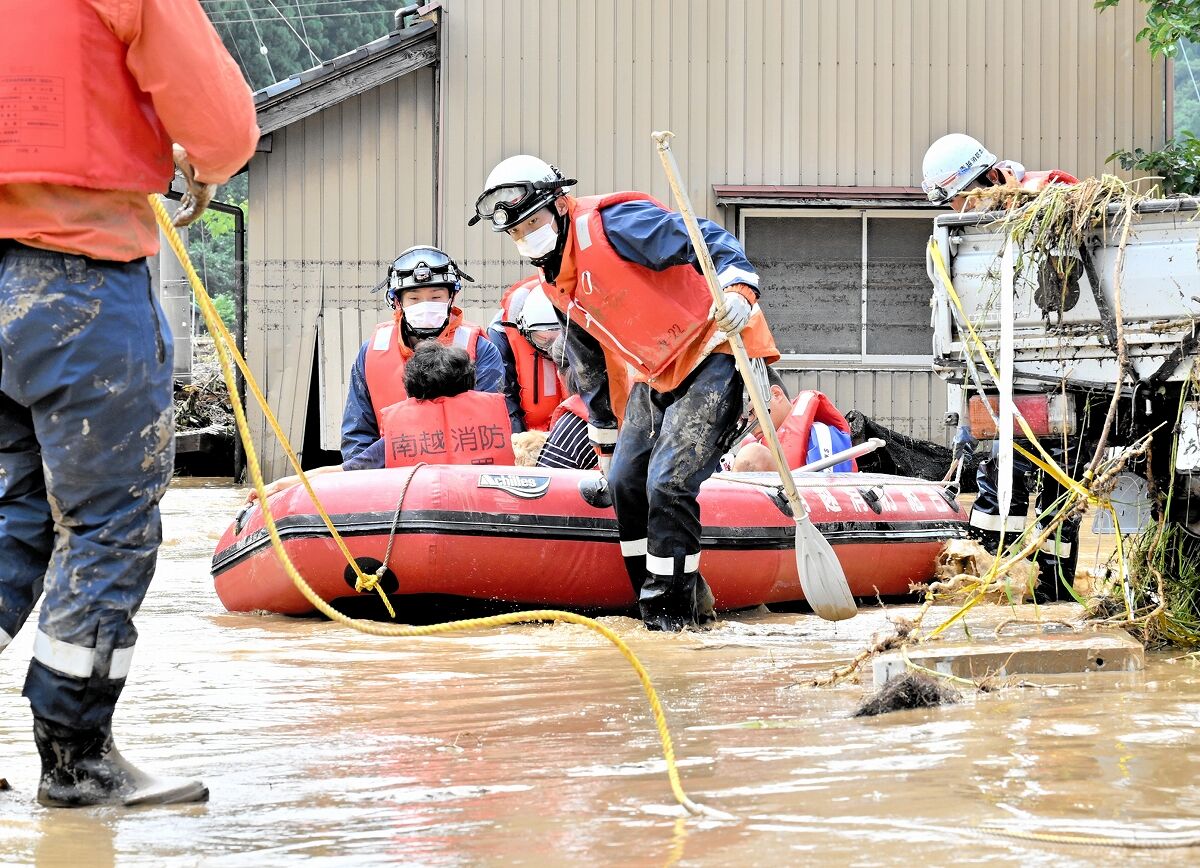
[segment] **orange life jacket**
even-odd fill
[[[634,370],[635,378],[664,393],[677,387],[710,352],[730,352],[714,321],[707,316],[713,300],[704,277],[688,263],[657,271],[626,261],[617,253],[605,235],[600,212],[603,208],[629,201],[646,201],[668,210],[650,196],[636,191],[576,199],[566,196],[571,227],[556,282],[544,286],[548,298],[574,322],[594,337],[609,351],[623,358]],[[756,308],[741,336],[750,357],[763,357],[770,363],[779,357],[762,312]]]
[[[385,462],[387,467],[411,466],[422,462],[439,464],[513,465],[515,460],[511,442],[511,427],[504,396],[497,393],[468,391],[458,395],[427,400],[406,399],[384,408],[379,417],[382,437],[385,443]]]
[[[7,0],[0,29],[0,184],[54,184],[97,189],[148,192],[165,190],[173,171],[170,139],[156,113],[150,95],[142,91],[126,65],[127,46],[109,28],[89,3],[76,0]]]
[[[1061,184],[1073,184],[1078,183],[1079,179],[1062,170],[1047,170],[1041,171],[1026,172],[1019,184],[1021,189],[1032,192],[1038,192],[1050,184],[1056,183]]]
[[[578,395],[572,395],[558,405],[553,412],[550,418],[549,427],[551,430],[561,417],[567,414],[572,414],[583,420],[586,424],[588,420],[588,413],[587,408],[582,398]]]
[[[808,450],[814,422],[820,422],[850,435],[850,426],[842,414],[825,394],[816,390],[803,390],[796,398],[791,412],[777,432],[789,468],[794,470],[808,463]],[[754,442],[764,443],[760,432],[743,440],[742,445]],[[851,458],[852,469],[857,470],[856,462]]]
[[[364,373],[367,387],[376,419],[380,418],[383,409],[408,397],[404,384],[404,370],[407,360],[412,357],[414,351],[403,342],[401,331],[402,309],[398,309],[392,321],[377,324],[365,354]],[[461,309],[452,306],[449,323],[436,340],[444,345],[461,347],[466,350],[472,359],[476,358],[477,341],[484,335],[480,327],[464,321]]]
[[[515,326],[503,325],[514,358],[521,406],[527,430],[549,430],[551,414],[568,393],[560,377],[557,366],[530,343]],[[535,276],[516,283],[507,290],[501,300],[500,318],[502,323],[514,323],[529,293],[541,284],[540,278]]]

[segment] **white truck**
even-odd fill
[[[1200,535],[1200,413],[1187,390],[1200,337],[1200,199],[1163,199],[1140,202],[1123,261],[1120,307],[1131,370],[1122,387],[1122,399],[1108,446],[1126,445],[1158,427],[1152,443],[1150,477],[1160,492],[1167,492],[1172,473],[1179,475],[1169,516]],[[1093,454],[1117,379],[1114,277],[1119,239],[1114,227],[1117,215],[1113,207],[1107,227],[1092,233],[1078,250],[1049,252],[1019,251],[1013,291],[1013,386],[1017,405],[1040,437],[1067,440],[1088,459]],[[1008,239],[996,212],[942,215],[935,219],[933,236],[965,311],[995,359],[1000,341],[1001,256]],[[970,403],[965,398],[977,393],[976,376],[990,395],[996,386],[982,364],[972,374],[964,354],[965,327],[930,253],[927,267],[933,284],[933,350],[935,370],[948,382],[962,386],[961,418],[982,440],[995,436],[995,427],[981,400]],[[1065,282],[1051,259],[1059,255],[1078,259]],[[1174,468],[1170,465],[1175,444],[1179,446]]]

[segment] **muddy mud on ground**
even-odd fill
[[[1157,655],[1143,677],[1073,677],[1053,686],[1008,689],[948,706],[851,719],[867,686],[805,689],[795,683],[850,659],[886,621],[878,608],[837,626],[796,614],[743,613],[705,634],[649,635],[633,619],[605,618],[640,654],[661,693],[674,732],[685,787],[693,798],[736,815],[736,819],[677,821],[647,705],[625,660],[596,635],[572,626],[521,627],[445,638],[382,641],[313,619],[226,614],[213,593],[207,566],[214,543],[242,499],[234,488],[196,483],[171,488],[164,503],[165,543],[156,579],[137,622],[141,637],[114,730],[130,758],[166,771],[203,777],[213,793],[207,806],[46,811],[33,803],[37,769],[27,704],[19,695],[34,633],[28,626],[0,658],[0,772],[14,787],[0,794],[0,863],[66,865],[272,865],[306,858],[316,865],[630,864],[657,865],[984,863],[991,865],[1192,864],[1196,851],[1149,852],[1027,843],[971,833],[978,822],[1063,832],[1134,833],[1153,828],[1200,829],[1200,667]],[[968,621],[981,632],[1013,614],[993,607]],[[1071,616],[1075,606],[1045,607],[1046,617]]]

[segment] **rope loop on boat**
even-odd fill
[[[596,632],[612,643],[633,667],[649,703],[661,743],[668,778],[674,799],[690,814],[729,818],[728,814],[701,805],[689,798],[682,786],[676,762],[673,742],[660,699],[646,670],[630,647],[610,629],[590,618],[571,612],[548,609],[527,611],[420,626],[381,623],[348,617],[331,606],[309,586],[285,550],[266,497],[265,484],[244,408],[238,399],[233,364],[241,370],[247,385],[337,545],[357,575],[356,586],[378,592],[392,617],[396,615],[379,582],[382,573],[368,576],[360,568],[324,510],[288,440],[197,274],[189,255],[158,195],[151,194],[148,198],[162,232],[183,267],[210,334],[231,399],[236,424],[267,532],[278,560],[299,591],[314,608],[333,621],[366,634],[383,637],[415,637],[487,629],[513,624],[539,622],[562,622],[580,625]],[[393,526],[393,538],[404,496],[402,491]]]
[[[384,555],[381,563],[372,576],[372,587],[368,588],[365,583],[356,580],[356,591],[360,592],[373,590],[376,583],[384,577],[389,567],[394,541],[397,533],[405,498],[411,483],[420,468],[426,466],[427,462],[420,462],[413,466],[408,476],[402,484],[393,517]]]

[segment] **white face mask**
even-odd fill
[[[548,223],[520,239],[514,239],[519,254],[523,257],[531,260],[541,258],[552,252],[556,246],[558,235],[556,228],[552,223]]]
[[[429,329],[440,328],[447,321],[449,314],[449,303],[442,301],[427,301],[417,303],[403,308],[403,315],[410,328],[417,329]]]

